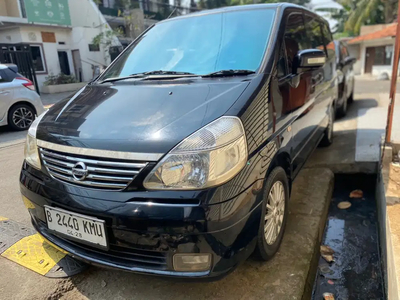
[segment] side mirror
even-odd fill
[[[308,49],[306,50],[300,50],[297,54],[297,55],[294,59],[294,63],[293,65],[295,69],[294,72],[295,74],[299,68],[311,69],[315,68],[319,68],[323,66],[325,64],[326,60],[326,56],[324,51],[316,49]]]
[[[356,58],[349,56],[344,59],[344,63],[347,65],[348,64],[354,64],[356,62]]]

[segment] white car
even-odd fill
[[[0,126],[7,125],[14,130],[25,130],[29,128],[36,116],[40,115],[45,110],[41,101],[40,97],[36,92],[33,83],[28,79],[19,74],[17,66],[12,64],[0,64]]]

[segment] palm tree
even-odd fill
[[[345,30],[351,32],[355,34],[359,34],[362,25],[366,25],[390,23],[394,21],[396,12],[396,6],[397,0],[342,0],[341,3],[344,6],[350,8],[349,13],[347,21],[345,23]]]

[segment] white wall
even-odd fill
[[[73,27],[71,38],[72,49],[79,49],[82,62],[82,73],[84,82],[93,79],[93,66],[107,67],[110,62],[110,57],[107,51],[102,45],[99,52],[90,52],[88,45],[91,44],[94,37],[103,32],[111,30],[111,28],[95,3],[91,0],[69,0],[69,5],[71,13],[71,23]],[[121,46],[121,45],[117,37],[112,37],[112,45]]]
[[[56,75],[60,73],[60,67],[58,55],[58,51],[65,51],[67,52],[71,74],[75,73],[72,55],[72,50],[79,50],[81,59],[82,73],[82,81],[90,81],[93,77],[93,66],[106,67],[110,62],[110,58],[108,53],[102,46],[98,52],[90,52],[89,47],[94,37],[103,32],[110,30],[109,25],[92,0],[69,0],[69,5],[72,27],[58,26],[44,26],[38,25],[22,24],[17,28],[5,30],[0,30],[0,43],[28,43],[32,45],[42,45],[46,68],[46,72],[37,72],[37,77],[40,88],[48,75],[52,74]],[[43,43],[41,32],[51,32],[55,33],[56,39],[56,43]],[[121,46],[118,40],[115,36],[112,40],[112,45]],[[58,42],[65,42],[61,46]]]
[[[46,72],[37,72],[37,78],[40,89],[46,77],[51,74],[56,75],[61,72],[58,55],[58,51],[65,51],[67,52],[71,74],[74,74],[74,70],[71,51],[71,29],[67,28],[54,27],[50,28],[49,27],[33,26],[21,26],[20,28],[22,40],[23,42],[28,43],[32,45],[42,45],[46,68]],[[43,43],[41,32],[51,32],[55,33],[56,43]],[[59,42],[64,42],[66,45],[60,45]]]
[[[0,43],[18,43],[22,42],[21,34],[20,32],[20,28],[12,28],[14,29],[4,30],[0,30]]]
[[[97,14],[96,10],[97,6],[90,0],[69,0],[69,6],[71,18],[71,23],[72,27],[97,27],[106,22],[102,14]]]
[[[374,76],[378,76],[382,74],[383,73],[387,73],[388,77],[390,78],[392,74],[392,65],[388,66],[382,65],[384,66],[373,66],[372,69],[372,75]]]
[[[107,59],[107,54],[102,46],[99,52],[90,52],[88,44],[90,44],[95,36],[99,34],[99,30],[95,28],[85,28],[79,27],[73,29],[71,36],[71,42],[72,46],[71,49],[79,49],[81,60],[83,81],[90,81],[93,77],[93,71],[92,66],[97,66],[106,67],[109,63],[109,59]]]
[[[365,74],[366,51],[367,46],[368,47],[372,47],[390,45],[394,45],[395,40],[393,39],[395,38],[386,38],[382,39],[369,41],[365,41],[360,44],[360,54],[361,52],[360,60],[361,70],[361,74]],[[393,60],[393,54],[392,56],[392,62]]]

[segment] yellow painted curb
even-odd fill
[[[44,239],[39,234],[35,234],[23,238],[17,242],[0,255],[23,266],[42,275],[44,275],[50,271],[65,255],[64,253],[54,248],[46,242],[42,240]]]
[[[24,196],[22,196],[23,201],[25,206],[29,209],[34,209],[35,207],[35,206],[29,199]]]
[[[9,219],[1,216],[0,217],[0,221],[5,221]]]

